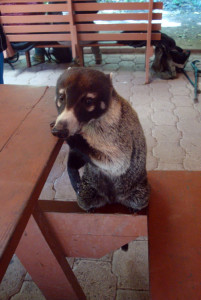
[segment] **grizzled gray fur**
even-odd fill
[[[136,112],[134,110],[129,103],[116,92],[112,84],[110,76],[99,71],[85,68],[70,68],[63,73],[58,80],[56,90],[56,104],[59,114],[52,130],[54,135],[66,140],[70,147],[68,162],[68,172],[73,187],[77,195],[77,200],[80,207],[85,210],[100,207],[108,203],[120,203],[134,210],[140,210],[148,205],[149,191],[146,169],[146,144],[144,134]],[[84,165],[84,173],[80,179],[79,170]]]

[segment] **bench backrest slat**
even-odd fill
[[[45,33],[61,32],[70,33],[70,25],[68,24],[63,25],[57,24],[53,25],[29,25],[9,26],[6,27],[6,32],[9,33],[37,33]]]
[[[146,40],[147,36],[147,33],[143,33],[139,32],[141,33],[128,33],[125,35],[121,34],[123,33],[105,34],[101,34],[91,33],[90,35],[86,33],[78,34],[78,40],[83,41],[90,41],[94,40],[94,41],[98,39],[98,41],[124,41],[128,40],[135,41],[139,40],[141,41]],[[151,40],[160,40],[161,36],[161,34],[159,33],[152,33],[151,38]]]
[[[94,1],[91,3],[82,3],[73,0],[74,22],[76,26],[78,38],[78,41],[101,41],[146,40],[148,39],[148,35],[153,40],[160,40],[162,34],[153,32],[154,31],[160,31],[161,29],[162,12],[158,11],[162,9],[164,3],[160,2],[154,2],[153,4],[149,2],[139,2],[119,3],[113,2],[101,3],[97,3]]]
[[[129,10],[133,11],[144,10],[149,10],[149,2],[120,2],[122,3],[117,2],[97,3],[96,2],[90,3],[76,3],[76,1],[73,1],[73,6],[75,11],[87,11],[110,10]],[[158,9],[162,9],[163,5],[162,2],[154,2],[153,5],[153,10]]]
[[[27,5],[23,4],[7,5],[2,5],[1,10],[2,13],[8,13],[10,14],[12,10],[12,13],[39,13],[58,12],[64,12],[68,10],[68,5],[66,4],[28,4],[27,2]]]
[[[50,41],[48,42],[70,41],[72,40],[72,36],[71,32],[69,10],[69,3],[59,3],[64,1],[59,0],[55,0],[54,3],[48,4],[44,1],[37,1],[35,4],[34,1],[17,0],[13,1],[4,0],[0,2],[0,10],[2,14],[1,21],[4,27],[5,32],[9,38],[10,42],[21,42],[28,41],[32,42]]]
[[[148,14],[146,13],[114,13],[116,14],[110,13],[105,13],[98,14],[94,13],[84,14],[79,14],[79,12],[76,12],[76,14],[74,18],[75,22],[82,22],[93,21],[95,22],[105,20],[105,21],[109,21],[113,20],[118,21],[130,20],[139,21],[148,21]],[[153,13],[153,20],[161,20],[162,14],[160,13]],[[109,26],[111,24],[108,24],[108,28]]]

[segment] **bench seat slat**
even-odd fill
[[[10,43],[11,42],[22,42],[26,41],[31,42],[37,42],[44,41],[49,42],[56,41],[54,42],[63,41],[71,41],[71,35],[69,34],[50,34],[44,33],[46,34],[35,34],[29,35],[31,34],[15,35],[8,35]]]
[[[78,33],[80,31],[106,31],[117,30],[121,31],[125,30],[130,31],[147,31],[147,24],[133,24],[127,23],[129,24],[122,23],[124,24],[119,23],[121,24],[110,24],[108,28],[108,24],[78,24],[76,25]],[[161,28],[161,24],[153,24],[152,27],[152,31],[159,31]]]

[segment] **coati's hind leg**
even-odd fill
[[[118,200],[118,202],[130,208],[134,211],[139,211],[144,208],[148,206],[149,200],[150,191],[150,187],[146,181],[146,183],[142,183],[137,185],[135,189],[134,189],[128,194],[123,197],[122,195]]]
[[[87,211],[89,211],[95,208],[101,207],[105,205],[108,201],[108,198],[100,188],[99,185],[99,177],[94,174],[90,174],[86,171],[87,167],[85,165],[85,169],[86,168],[81,180],[79,190],[77,196],[78,205],[83,209]]]

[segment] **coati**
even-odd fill
[[[58,116],[52,130],[52,134],[60,138],[65,139],[70,147],[67,168],[71,183],[77,195],[77,200],[80,207],[86,211],[103,206],[107,203],[120,203],[134,210],[140,210],[148,205],[149,191],[149,185],[147,180],[146,165],[146,146],[144,134],[137,115],[129,103],[117,93],[112,84],[110,76],[99,71],[86,68],[69,68],[59,77],[56,87],[56,96],[55,101],[58,112]],[[84,165],[84,173],[80,179],[79,169]]]

